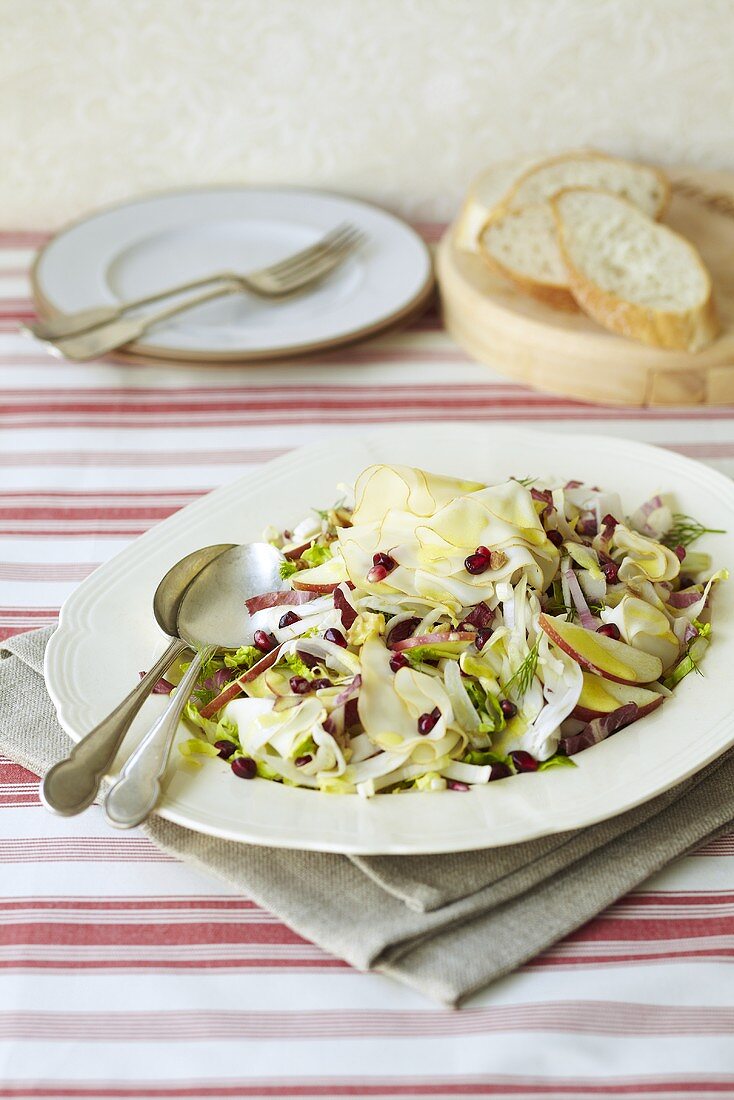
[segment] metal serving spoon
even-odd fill
[[[118,780],[109,792],[105,801],[105,811],[108,821],[116,827],[129,828],[141,823],[155,808],[161,793],[161,782],[181,715],[203,667],[219,649],[235,649],[252,642],[253,629],[244,601],[265,592],[287,588],[279,573],[283,555],[268,543],[253,543],[234,547],[215,559],[198,574],[185,593],[178,610],[177,633],[197,652],[166,708],[127,761]]]
[[[186,556],[168,571],[157,587],[153,603],[155,617],[162,630],[172,639],[165,651],[140,681],[114,711],[72,748],[69,756],[52,767],[41,783],[40,798],[48,809],[58,814],[70,816],[81,812],[93,802],[104,774],[108,771],[132,722],[154,686],[188,646],[176,635],[179,606],[188,587],[196,576],[215,559],[232,548],[234,544],[219,544],[200,549]]]

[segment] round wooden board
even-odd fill
[[[717,405],[734,403],[734,173],[679,169],[669,172],[675,188],[664,221],[695,244],[712,274],[722,332],[715,342],[696,354],[654,348],[608,332],[585,315],[557,311],[528,296],[489,270],[479,255],[455,248],[452,226],[444,236],[437,251],[437,274],[446,329],[471,356],[533,387],[581,399],[616,405],[642,406]]]

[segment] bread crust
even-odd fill
[[[621,163],[634,168],[644,168],[654,173],[662,187],[662,196],[655,217],[657,221],[662,217],[670,201],[671,189],[670,181],[663,171],[654,166],[627,160],[594,150],[588,151],[555,155],[537,163],[518,176],[506,194],[500,205],[511,210],[514,197],[524,181],[542,169],[557,164],[562,164],[572,160],[598,160],[610,163]]]
[[[602,326],[621,335],[661,348],[696,352],[710,344],[719,334],[720,328],[716,312],[711,277],[697,250],[689,241],[666,225],[658,227],[660,231],[670,234],[684,243],[705,277],[707,293],[700,305],[690,310],[673,311],[653,309],[627,300],[599,286],[574,264],[567,247],[566,236],[567,231],[559,207],[564,194],[575,192],[597,193],[608,196],[610,192],[600,189],[579,187],[562,189],[549,201],[557,226],[559,247],[568,271],[571,292],[582,309]],[[639,214],[639,208],[618,196],[613,196]]]
[[[506,216],[512,216],[515,212],[502,208],[497,210],[488,218],[478,236],[478,251],[485,263],[497,274],[503,277],[525,293],[553,308],[567,312],[579,312],[579,305],[568,285],[539,282],[504,264],[495,257],[486,246],[484,239],[486,231]]]

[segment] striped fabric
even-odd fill
[[[95,809],[78,819],[58,820],[39,807],[36,779],[10,761],[0,761],[0,1097],[88,1098],[281,1097],[488,1097],[518,1100],[597,1096],[618,1098],[734,1097],[734,836],[721,839],[685,859],[458,1012],[437,1008],[385,978],[356,972],[302,939],[247,899],[163,855],[143,837],[112,832]],[[40,234],[15,231],[0,234],[0,638],[53,622],[66,595],[92,570],[153,524],[211,489],[304,442],[393,423],[444,419],[531,424],[561,432],[587,429],[657,443],[734,474],[734,409],[618,411],[534,393],[468,361],[429,315],[409,331],[311,363],[260,368],[187,368],[59,363],[17,333],[17,321],[32,316],[26,272]]]

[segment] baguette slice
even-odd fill
[[[550,199],[558,230],[559,245],[568,273],[571,290],[584,311],[607,329],[658,347],[696,351],[710,343],[718,333],[711,278],[696,249],[680,235],[648,218],[635,205],[607,192],[586,188],[569,188]]]
[[[570,288],[567,270],[558,245],[555,219],[551,208],[546,202],[527,206],[515,211],[500,209],[490,216],[479,237],[479,251],[489,267],[535,298],[557,309],[576,311],[578,306]]]
[[[543,161],[530,168],[511,185],[504,199],[504,204],[512,210],[533,203],[546,202],[562,189],[584,187],[605,190],[628,200],[649,216],[655,218],[659,217],[667,204],[670,194],[670,184],[662,171],[597,152],[591,151],[563,154]]]
[[[540,163],[539,158],[525,157],[498,163],[483,172],[473,180],[454,225],[453,238],[454,243],[458,248],[472,252],[478,252],[478,238],[483,227],[494,210],[500,203],[516,181],[530,168]]]

